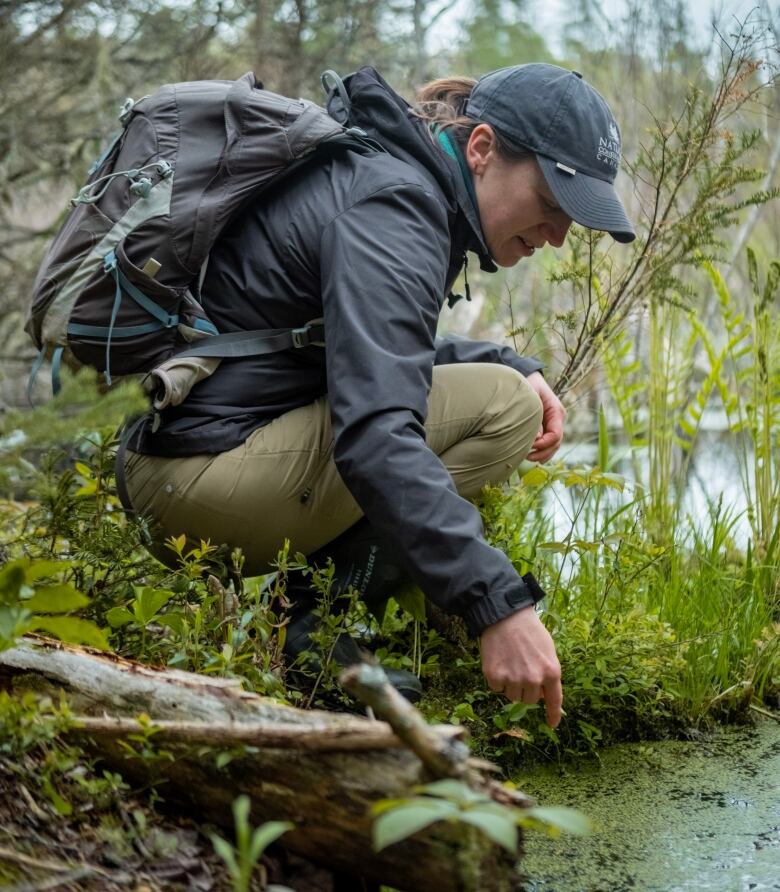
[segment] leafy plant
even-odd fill
[[[233,803],[233,811],[235,826],[235,844],[233,845],[216,834],[211,834],[210,837],[215,850],[225,863],[229,872],[233,885],[233,892],[249,892],[251,878],[266,848],[286,832],[295,827],[290,821],[271,821],[253,829],[249,822],[250,804],[249,796],[243,795],[236,798]],[[260,864],[259,869],[262,875],[262,886],[266,884],[264,870]]]
[[[89,605],[89,599],[69,583],[61,581],[47,581],[62,575],[71,565],[67,562],[60,562],[20,558],[0,568],[0,651],[13,647],[19,637],[33,631],[44,632],[71,643],[85,644],[108,650],[108,643],[102,631],[91,621],[70,614]]]
[[[129,757],[141,760],[151,765],[173,761],[174,757],[172,752],[162,747],[158,746],[155,737],[160,731],[147,713],[142,713],[137,716],[138,731],[129,734],[118,742],[119,746]]]
[[[380,851],[417,833],[437,822],[459,823],[475,827],[492,841],[512,854],[516,854],[518,845],[518,828],[541,830],[553,836],[563,832],[585,834],[589,832],[589,824],[584,815],[576,810],[562,807],[533,807],[521,809],[501,804],[459,780],[446,779],[413,788],[420,795],[406,799],[383,800],[375,804],[372,811],[376,817],[372,830],[374,851]]]
[[[140,655],[142,659],[146,655],[147,629],[153,623],[160,623],[166,625],[174,625],[182,618],[180,613],[163,614],[159,611],[175,596],[173,591],[156,589],[150,586],[134,586],[135,596],[130,604],[130,608],[119,606],[110,609],[105,616],[112,628],[120,628],[127,624],[133,624],[140,629],[141,635]]]
[[[772,261],[762,282],[755,253],[749,248],[747,254],[752,296],[750,322],[739,312],[721,274],[711,262],[701,262],[715,288],[724,324],[729,336],[725,351],[733,377],[724,387],[731,385],[731,396],[723,399],[733,433],[747,435],[739,441],[740,468],[756,553],[770,562],[780,554],[780,393],[780,321],[776,306],[780,273],[780,261]]]
[[[104,804],[127,789],[120,775],[106,770],[101,771],[75,746],[63,740],[63,735],[73,724],[72,713],[63,694],[58,701],[31,691],[19,691],[13,695],[0,691],[0,757],[6,757],[7,763],[14,766],[14,776],[35,790],[39,790],[59,816],[69,816],[74,812],[74,804],[85,803]]]

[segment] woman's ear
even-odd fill
[[[490,158],[496,154],[496,137],[491,125],[482,123],[476,126],[470,135],[465,148],[465,157],[470,170],[476,176],[480,176],[489,162]]]

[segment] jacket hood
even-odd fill
[[[374,68],[366,66],[345,78],[344,83],[350,104],[348,122],[362,129],[393,156],[427,170],[465,219],[469,230],[466,248],[479,255],[481,268],[492,273],[497,269],[486,246],[477,210],[469,194],[456,161],[438,148],[429,136],[425,123],[412,112],[410,104],[392,89]],[[336,89],[328,95],[327,110],[338,120],[344,120],[343,99]]]

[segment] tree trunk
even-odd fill
[[[409,892],[432,888],[440,892],[520,889],[514,861],[473,827],[441,822],[377,854],[371,849],[371,807],[379,799],[409,796],[412,787],[433,778],[416,755],[406,749],[388,724],[345,714],[300,710],[242,690],[238,682],[167,669],[156,669],[96,651],[45,640],[27,639],[16,647],[0,654],[0,679],[16,686],[66,690],[72,711],[86,714],[81,726],[71,732],[83,735],[110,766],[135,782],[156,784],[164,798],[186,806],[200,819],[232,828],[232,801],[243,792],[252,799],[252,821],[289,820],[296,826],[279,841],[285,848],[329,868]],[[426,759],[426,764],[460,777],[501,800],[508,792],[479,774],[460,739],[463,729],[435,725],[411,743]],[[140,749],[145,741],[156,755],[143,759],[128,752],[128,745]],[[144,737],[143,725],[133,719],[141,713],[149,715],[156,729]],[[444,751],[462,754],[458,766],[441,759]],[[228,751],[232,758],[218,768],[217,756]],[[423,749],[430,744],[439,750],[428,759]]]

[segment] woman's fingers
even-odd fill
[[[562,442],[566,409],[539,372],[535,372],[527,377],[527,381],[539,396],[543,408],[542,428],[532,447],[532,451],[528,456],[528,460],[546,462],[557,450]]]
[[[563,693],[560,678],[556,681],[553,681],[542,689],[542,697],[544,698],[547,724],[554,728],[559,725],[562,715],[562,711]]]
[[[509,700],[534,704],[544,697],[548,721],[554,727],[560,722],[562,701],[561,670],[552,639],[533,608],[529,606],[486,628],[481,637],[483,671],[489,687],[492,691],[504,694]]]

